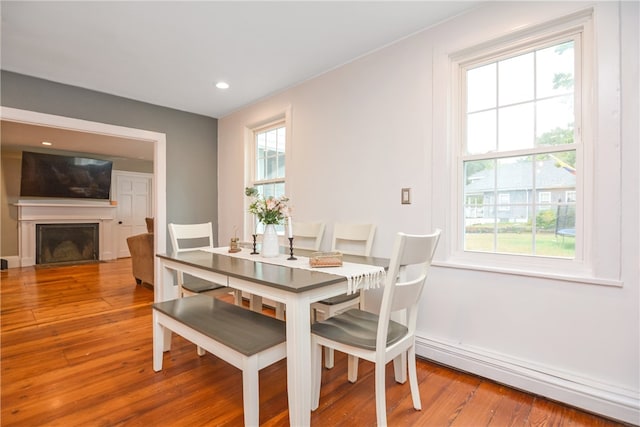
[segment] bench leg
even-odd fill
[[[251,294],[249,300],[250,310],[260,313],[262,313],[262,297],[258,295]]]
[[[234,290],[233,295],[234,293],[234,304],[238,306],[242,306],[242,291],[238,290]]]
[[[242,375],[243,379],[243,396],[244,418],[244,425],[248,427],[259,425],[259,381],[258,360],[257,355],[244,358],[243,363]]]

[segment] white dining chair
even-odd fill
[[[212,222],[207,223],[191,224],[180,224],[172,223],[168,224],[170,238],[174,254],[191,251],[214,248],[213,243]],[[178,271],[177,278],[178,285],[180,288],[180,296],[185,296],[201,294],[218,295],[232,292],[225,284],[218,284],[197,278]]]
[[[419,301],[440,235],[440,230],[436,230],[432,235],[408,235],[400,232],[396,237],[386,278],[379,315],[357,309],[352,309],[320,322],[311,325],[312,358],[312,411],[319,407],[322,372],[322,347],[329,347],[348,354],[348,381],[356,382],[358,360],[362,358],[375,364],[375,386],[377,426],[386,426],[386,389],[385,380],[387,363],[404,355],[407,357],[408,373],[413,406],[417,410],[421,410],[421,404],[417,379],[415,352],[415,335]],[[391,320],[392,313],[403,312],[407,323],[401,323]]]
[[[336,223],[334,227],[331,250],[353,255],[370,256],[371,251],[376,229],[375,224],[352,224]],[[349,294],[345,294],[319,301],[311,304],[311,315],[312,321],[320,321],[326,319],[351,308],[358,308],[360,305],[360,297],[359,293]],[[325,367],[330,370],[334,364],[334,355],[332,349],[325,349]]]
[[[212,225],[211,221],[206,223],[190,224],[183,224],[169,223],[168,226],[171,243],[174,255],[183,252],[214,248]],[[228,287],[224,284],[216,283],[191,276],[179,271],[176,274],[180,297],[195,295],[208,295],[213,297],[239,292]],[[203,355],[205,351],[198,346],[198,354]],[[237,295],[234,299],[237,303],[239,299]]]
[[[293,247],[296,249],[303,249],[315,251],[319,251],[322,241],[324,235],[325,225],[323,222],[299,222],[295,221],[292,225],[293,239]]]
[[[294,221],[292,224],[293,246],[294,249],[299,249],[317,251],[319,250],[324,234],[325,226],[324,222],[302,222]],[[277,319],[284,320],[285,316],[284,314],[286,308],[284,303],[276,302],[275,305],[275,314]],[[285,236],[282,240],[282,243],[285,248],[285,254],[289,244],[288,240]]]

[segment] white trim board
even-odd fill
[[[505,355],[491,353],[478,348],[450,343],[424,336],[416,336],[416,354],[427,359],[507,385],[514,388],[545,397],[600,415],[640,426],[640,397],[632,391],[608,384],[599,383],[565,372],[559,372],[524,361],[511,358]]]
[[[123,138],[129,138],[133,141],[140,140],[154,143],[154,148],[153,208],[156,228],[155,250],[157,254],[166,252],[166,135],[162,133],[72,118],[7,107],[0,107],[0,118],[4,120],[35,125],[74,130]],[[156,277],[159,277],[158,262],[155,263]]]

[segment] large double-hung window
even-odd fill
[[[460,114],[462,131],[459,170],[461,174],[461,208],[462,245],[463,251],[572,259],[576,257],[576,243],[581,237],[575,224],[581,213],[581,195],[579,183],[582,175],[581,110],[580,83],[580,32],[547,38],[502,50],[460,64],[461,93]]]

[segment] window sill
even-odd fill
[[[621,280],[606,278],[595,277],[584,274],[574,274],[545,272],[514,267],[494,266],[480,265],[467,262],[463,262],[455,260],[439,261],[434,260],[431,265],[444,268],[469,270],[485,272],[538,278],[559,281],[595,285],[614,287],[622,287],[623,283]]]

